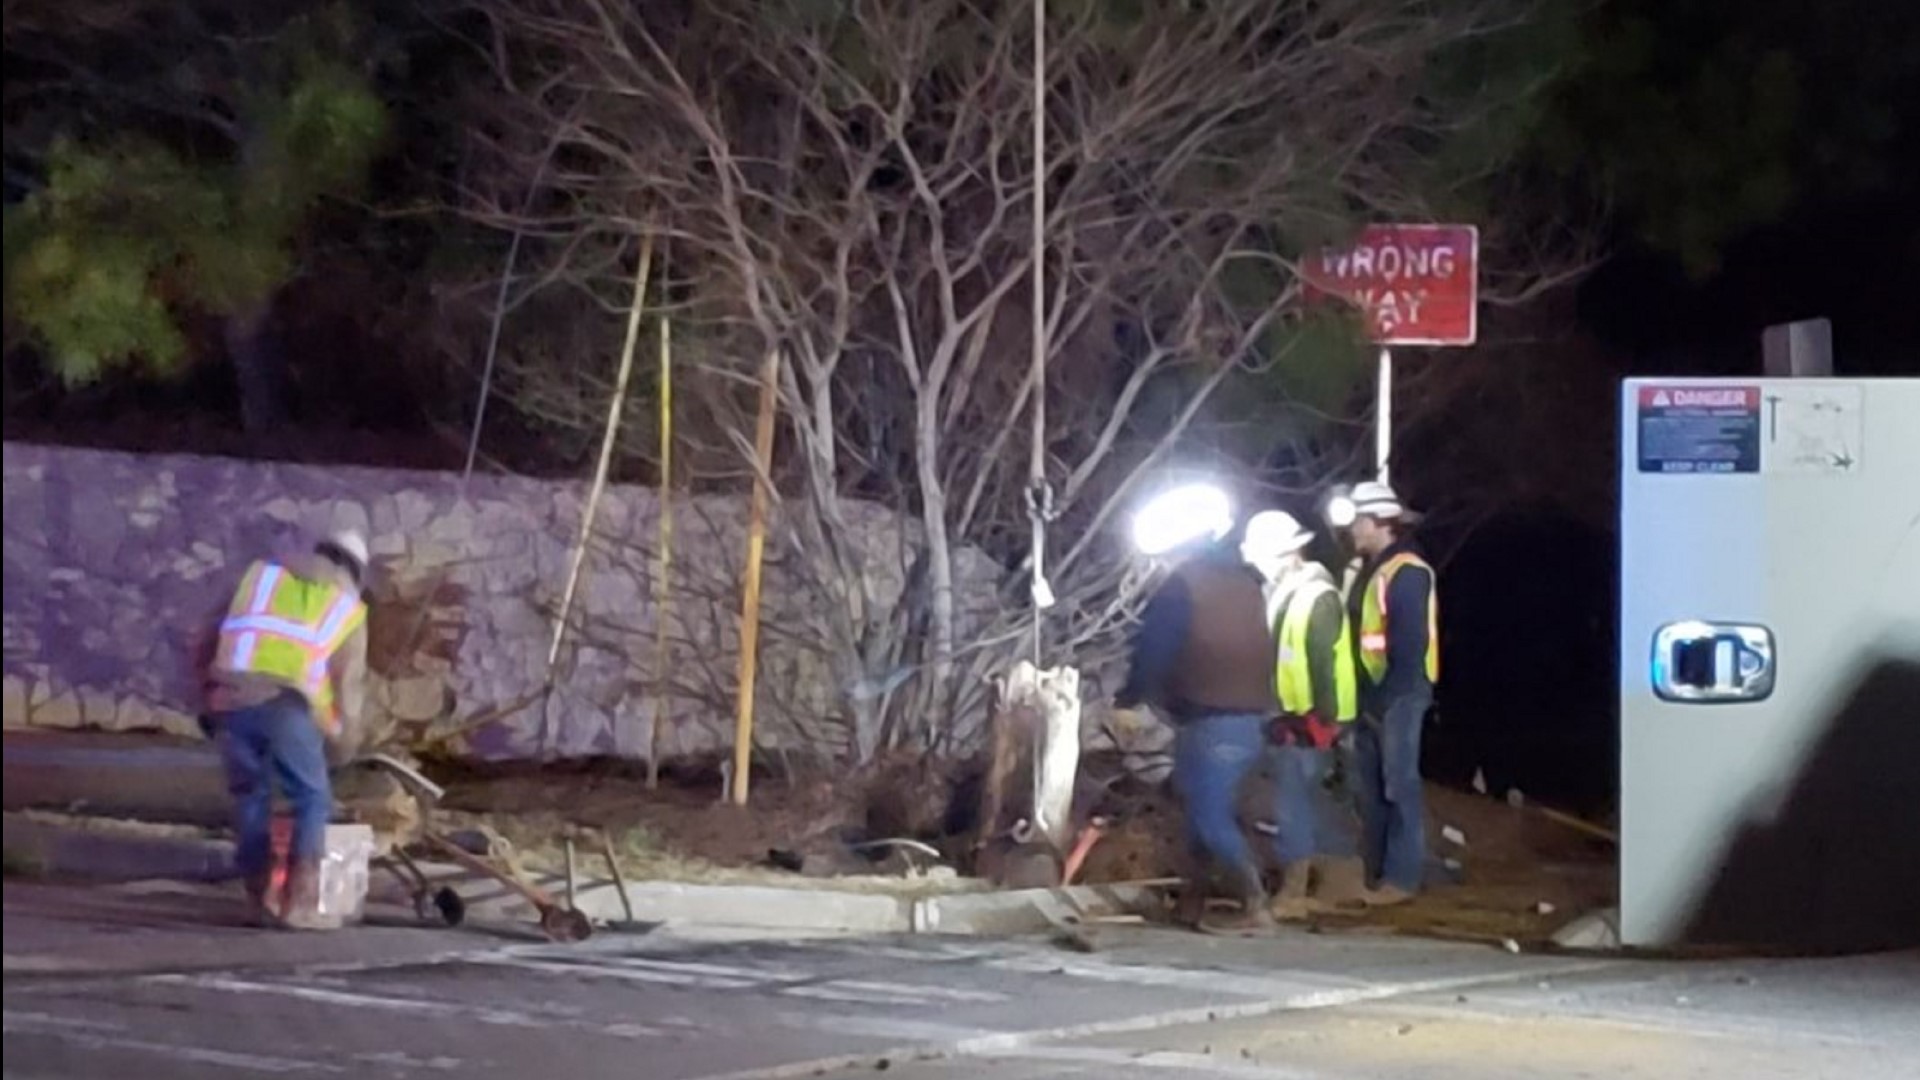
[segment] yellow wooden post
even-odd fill
[[[730,800],[736,805],[745,805],[748,799],[757,665],[757,646],[761,599],[761,582],[767,513],[771,492],[778,367],[778,352],[770,349],[761,369],[755,445],[756,478],[751,504],[739,640],[738,694],[736,706],[736,725]]]
[[[660,432],[658,514],[658,552],[654,584],[656,639],[653,695],[655,709],[648,763],[647,783],[649,788],[657,788],[664,733],[668,720],[670,650],[668,626],[671,605],[672,529],[672,475],[673,423],[670,319],[663,315],[659,322],[659,422]]]

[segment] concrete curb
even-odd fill
[[[1074,886],[1065,888],[941,893],[919,896],[889,895],[828,888],[791,888],[748,884],[720,885],[663,881],[628,882],[627,891],[635,923],[710,925],[775,930],[889,934],[924,933],[994,936],[1034,933],[1102,917],[1148,913],[1160,904],[1164,893],[1159,886],[1133,885]],[[472,914],[489,918],[532,919],[535,911],[521,896],[498,884],[464,875],[453,867],[422,865],[431,880],[457,887]],[[629,918],[615,885],[593,880],[576,886],[575,904],[597,922],[615,924]],[[408,903],[389,877],[375,886],[375,897],[391,902]],[[565,889],[562,879],[547,876],[536,883],[558,900]]]
[[[634,922],[776,930],[879,934],[929,933],[990,936],[1034,933],[1102,917],[1149,912],[1162,901],[1160,887],[1137,885],[1085,886],[988,892],[954,892],[915,896],[821,888],[641,881],[627,884]],[[8,816],[3,826],[6,850],[36,863],[48,877],[106,882],[163,879],[206,882],[232,879],[232,844],[224,840],[142,835],[69,827]],[[458,890],[471,917],[531,920],[535,912],[525,900],[501,884],[474,877],[451,865],[421,864],[430,879]],[[609,881],[589,880],[576,889],[576,905],[593,920],[612,924],[629,918],[615,886]],[[369,899],[409,905],[412,900],[388,873],[375,874]],[[548,877],[536,882],[557,899],[564,889],[560,878]]]
[[[1116,884],[939,895],[921,898],[913,905],[911,931],[918,933],[939,933],[993,936],[1031,933],[1105,917],[1149,914],[1161,905],[1166,891],[1160,886]]]
[[[170,836],[154,837],[104,830],[89,830],[9,817],[4,822],[4,848],[9,854],[30,861],[47,877],[112,882],[158,879],[193,881],[223,881],[235,876],[232,863],[233,846],[229,841]]]

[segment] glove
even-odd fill
[[[1278,746],[1296,746],[1317,749],[1325,749],[1332,746],[1339,733],[1339,725],[1322,719],[1317,714],[1309,713],[1301,715],[1283,715],[1275,720],[1270,729],[1272,741]]]
[[[1341,733],[1341,725],[1334,721],[1324,719],[1316,713],[1309,713],[1304,719],[1304,733],[1306,737],[1306,744],[1316,749],[1328,749],[1335,745]]]

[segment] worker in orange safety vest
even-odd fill
[[[1354,735],[1353,760],[1362,826],[1362,851],[1372,886],[1367,903],[1381,906],[1406,902],[1422,889],[1426,865],[1424,797],[1420,764],[1422,730],[1439,679],[1436,586],[1434,569],[1419,555],[1403,532],[1413,516],[1386,483],[1370,482],[1357,485],[1352,493],[1352,542],[1364,561],[1348,595],[1350,621],[1354,630],[1360,695],[1360,718]]]
[[[254,562],[201,637],[195,656],[204,694],[202,722],[219,744],[233,804],[237,867],[244,881],[252,915],[257,924],[319,930],[336,924],[319,907],[320,868],[332,806],[328,750],[349,758],[357,737],[366,675],[366,606],[360,598],[370,553],[362,535],[346,531],[319,543],[308,556]],[[273,879],[272,796],[276,780],[293,813],[284,897],[269,896]]]

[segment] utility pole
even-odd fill
[[[1031,595],[1033,606],[1032,660],[1037,668],[1043,663],[1044,613],[1055,601],[1045,573],[1046,524],[1053,508],[1046,470],[1046,361],[1047,337],[1045,255],[1046,179],[1046,0],[1033,0],[1032,203],[1031,244],[1031,440],[1027,499],[1031,530]]]

